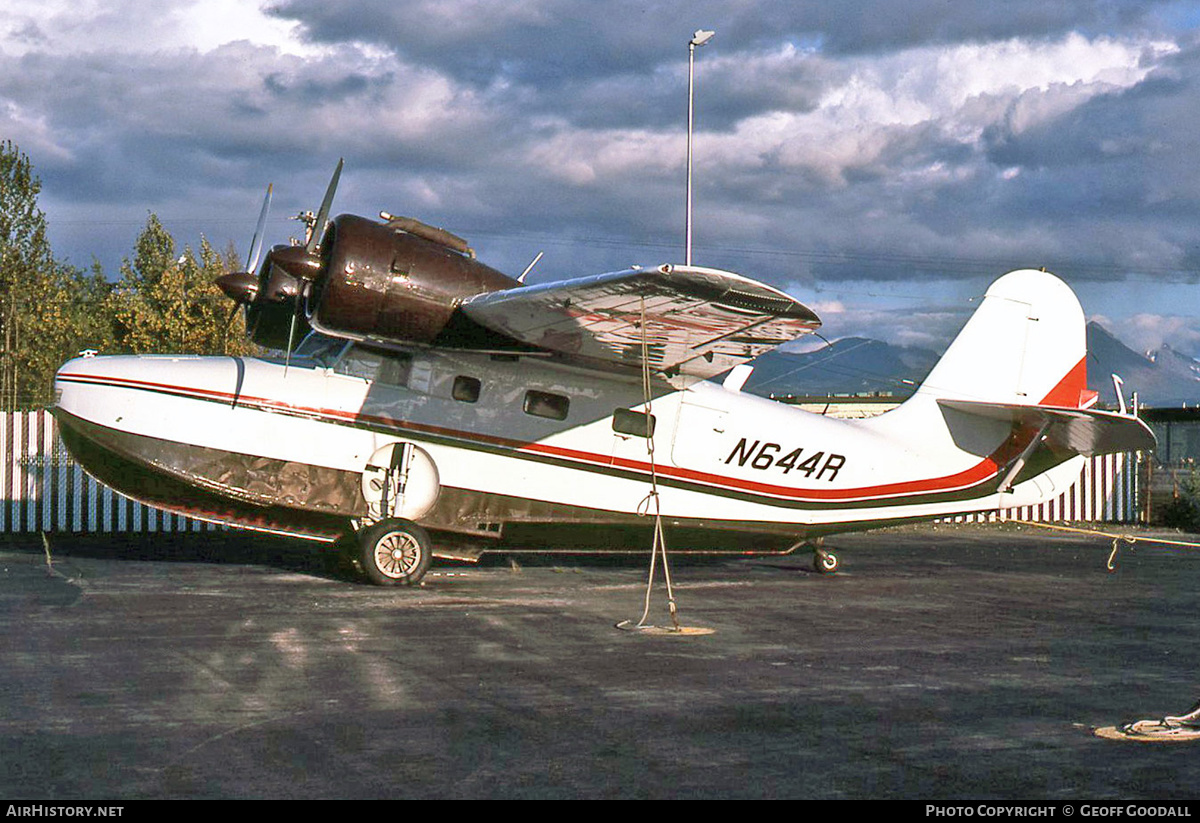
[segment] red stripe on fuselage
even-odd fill
[[[650,462],[623,458],[532,441],[524,441],[356,412],[291,404],[267,398],[238,395],[227,392],[126,378],[71,374],[58,374],[62,381],[147,391],[256,408],[261,411],[287,413],[339,423],[362,423],[387,427],[399,433],[409,431],[509,449],[521,453],[547,456],[586,464],[599,470],[611,466],[650,474],[652,468]],[[1024,445],[1008,441],[995,452],[968,469],[951,475],[847,489],[806,489],[759,482],[657,463],[652,469],[659,475],[730,490],[744,491],[795,501],[830,502],[850,502],[922,494],[958,491],[980,483],[996,475],[1003,465],[1022,450]],[[1047,397],[1052,396],[1079,371],[1077,366]]]

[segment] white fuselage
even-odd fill
[[[86,421],[89,439],[124,433],[118,449],[127,460],[230,497],[294,509],[321,509],[348,519],[364,517],[366,504],[350,500],[352,482],[343,482],[340,497],[322,498],[323,478],[360,478],[372,455],[391,442],[413,443],[436,465],[439,503],[418,520],[436,529],[482,534],[504,522],[602,522],[653,513],[648,495],[655,486],[662,515],[680,523],[784,532],[800,537],[899,521],[1038,502],[1074,479],[1080,468],[1073,459],[1001,496],[996,490],[1006,461],[1011,461],[1010,427],[997,423],[966,450],[944,430],[923,425],[934,399],[919,396],[890,414],[867,420],[836,420],[704,381],[679,389],[657,382],[649,406],[639,379],[572,367],[537,356],[500,356],[429,349],[387,354],[348,345],[329,359],[283,361],[236,357],[140,356],[79,358],[63,366],[58,375],[60,421]],[[155,451],[204,455],[175,464]],[[647,408],[656,422],[652,439],[643,434]]]

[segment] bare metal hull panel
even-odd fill
[[[90,423],[60,409],[54,410],[64,442],[79,462],[100,481],[139,502],[200,519],[241,527],[326,541],[333,540],[350,531],[350,521],[366,511],[356,474],[317,466],[244,455],[133,434]],[[520,550],[633,552],[646,550],[653,523],[647,517],[445,487],[435,507],[420,522],[431,531],[482,539],[484,549]],[[779,552],[787,550],[797,541],[796,527],[767,523],[732,523],[674,518],[666,522],[678,550],[711,553]],[[445,551],[445,556],[462,556],[456,546]],[[740,540],[730,542],[730,533],[741,534]]]

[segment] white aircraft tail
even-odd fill
[[[1085,317],[1073,291],[1062,280],[1044,271],[1018,270],[1000,277],[986,292],[981,304],[918,390],[917,395],[941,399],[1078,408],[1085,408],[1094,402],[1095,395],[1087,390]]]
[[[913,444],[929,459],[949,458],[962,453],[1023,466],[1039,445],[1044,445],[1063,457],[1153,448],[1154,439],[1147,426],[1135,417],[1090,409],[1098,395],[1087,388],[1085,317],[1074,293],[1063,281],[1045,271],[1019,270],[1002,276],[989,287],[981,304],[911,399],[893,411],[867,422],[867,427]]]

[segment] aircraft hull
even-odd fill
[[[244,358],[160,357],[83,358],[64,365],[59,375],[60,402],[55,411],[70,451],[98,478],[134,499],[206,520],[330,541],[369,514],[361,482],[370,456],[387,443],[408,442],[429,454],[441,479],[435,504],[417,519],[444,544],[484,537],[484,544],[539,541],[534,533],[547,526],[573,547],[644,547],[653,478],[668,528],[691,531],[686,543],[735,551],[768,543],[775,551],[806,538],[1012,505],[1056,487],[1045,477],[1017,486],[1027,493],[1001,496],[996,491],[1008,428],[998,423],[982,458],[944,445],[945,459],[927,442],[925,457],[903,437],[881,438],[866,426],[829,419],[703,382],[680,392],[662,385],[654,402],[656,459],[648,457],[645,438],[613,432],[614,407],[641,408],[640,385],[529,360],[496,362],[485,355],[448,355],[427,350],[408,377],[409,387],[389,386],[310,363],[282,363]],[[530,385],[572,396],[572,419],[559,423],[513,412]],[[786,452],[773,439],[818,445],[826,471],[763,468]],[[471,405],[451,399],[439,374],[488,373],[491,396]],[[928,479],[912,478],[917,461],[927,466]],[[1052,472],[1070,482],[1070,465]]]
[[[264,497],[243,493],[247,482],[229,483],[232,476],[259,477],[264,495],[273,464],[265,461],[247,470],[244,455],[144,437],[91,424],[63,410],[54,409],[61,436],[70,453],[97,479],[124,495],[142,503],[204,521],[323,542],[333,542],[351,531],[352,515],[279,504]],[[592,508],[541,503],[507,495],[481,493],[463,489],[444,489],[437,508],[422,522],[442,539],[434,555],[455,558],[477,556],[481,550],[563,551],[586,553],[624,553],[645,551],[654,532],[648,517]],[[791,523],[725,521],[689,518],[667,518],[664,524],[671,549],[678,553],[733,554],[790,553],[805,539],[846,531],[845,523],[832,528],[809,527],[802,533]],[[927,518],[916,515],[854,524],[860,530],[917,522]],[[487,539],[469,549],[461,542],[463,533]],[[358,476],[329,477],[330,486],[343,487]],[[306,471],[321,475],[321,467],[307,466]]]
[[[124,495],[142,503],[204,521],[330,543],[350,532],[353,520],[363,514],[358,475],[305,464],[265,459],[141,435],[93,424],[58,407],[52,410],[67,449],[95,478]],[[492,548],[620,552],[644,550],[653,528],[647,517],[579,506],[567,506],[463,489],[443,489],[437,507],[421,522],[451,542],[447,551],[434,553],[452,557],[464,556],[453,535],[463,533],[486,537]],[[665,524],[682,549],[710,553],[783,552],[795,547],[795,528],[792,524],[742,523],[673,518]],[[731,531],[741,537],[730,543]]]

